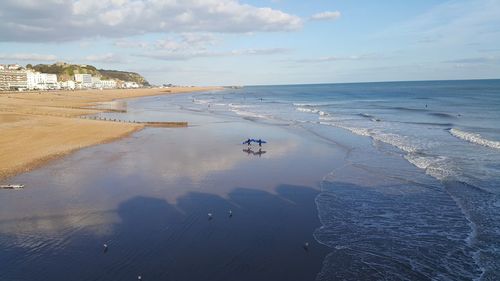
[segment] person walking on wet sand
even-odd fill
[[[262,141],[260,138],[259,140],[257,140],[258,145],[261,147],[263,142]]]

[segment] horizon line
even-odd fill
[[[330,82],[308,83],[302,83],[280,84],[266,84],[232,85],[225,85],[219,87],[233,87],[237,86],[248,87],[252,87],[275,86],[300,86],[315,85],[350,84],[365,84],[388,83],[394,83],[417,82],[436,82],[459,81],[489,81],[500,80],[500,76],[499,78],[482,78],[460,79],[441,79],[419,80],[399,80],[377,81],[371,81],[349,82]]]

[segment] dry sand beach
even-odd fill
[[[143,124],[109,122],[105,121],[83,119],[79,117],[109,110],[110,109],[97,107],[98,103],[113,101],[119,99],[189,92],[216,89],[208,87],[175,87],[177,88],[163,89],[105,90],[39,92],[21,92],[0,94],[0,155],[2,160],[0,164],[0,180],[21,172],[25,172],[34,168],[47,161],[69,153],[75,150],[97,144],[111,141],[120,138],[143,128]]]

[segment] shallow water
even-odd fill
[[[319,226],[314,199],[319,192],[318,182],[341,154],[333,147],[302,137],[295,132],[240,121],[236,119],[200,116],[191,116],[192,127],[175,129],[148,128],[120,141],[82,150],[32,172],[14,177],[11,181],[26,184],[25,190],[16,191],[0,190],[0,280],[136,280],[139,274],[145,280],[289,280],[293,277],[303,280],[314,280],[328,249],[314,241],[313,230]],[[271,141],[262,148],[251,146],[254,153],[248,153],[241,143],[243,136],[247,137],[250,131],[254,136],[265,135]],[[148,114],[138,115],[133,105],[129,105],[130,113],[137,117],[149,118]],[[317,169],[309,164],[314,158],[323,168]],[[303,250],[304,242],[309,240],[311,251]],[[207,218],[208,212],[213,213],[212,221]],[[108,251],[104,252],[103,243],[108,244]],[[233,210],[233,216],[229,218],[228,211]]]
[[[410,279],[474,279],[495,280],[500,278],[500,219],[500,177],[500,80],[450,81],[284,86],[249,87],[220,94],[209,93],[193,96],[191,101],[179,99],[177,103],[180,107],[220,115],[239,116],[247,120],[279,126],[299,127],[346,150],[347,167],[340,172],[334,170],[323,179],[322,192],[317,201],[319,214],[324,226],[315,233],[319,241],[335,249],[335,255],[339,247],[353,256],[351,268],[346,265],[339,272],[338,259],[327,258],[320,279],[353,278],[358,274],[367,278]],[[392,265],[387,260],[379,264],[367,261],[366,252],[395,261],[399,265]],[[360,245],[342,246],[349,235],[364,242]],[[396,215],[378,215],[381,209],[389,209],[387,213]],[[423,253],[408,254],[407,248]],[[367,142],[361,145],[357,136],[361,136]],[[369,275],[364,276],[365,266]]]
[[[135,279],[137,274],[163,279],[182,280],[313,280],[500,280],[500,199],[499,195],[500,151],[496,146],[500,138],[500,81],[445,81],[427,82],[251,87],[235,90],[144,98],[127,101],[127,113],[102,114],[107,118],[142,121],[189,121],[188,129],[147,129],[121,141],[83,150],[40,169],[17,177],[11,181],[27,184],[22,192],[0,191],[0,263],[8,269],[0,271],[0,280],[66,280],[62,277],[72,273],[76,280]],[[268,144],[248,150],[240,142],[248,137],[266,139]],[[234,220],[226,221],[228,209],[236,210]],[[301,248],[305,240],[312,243],[310,252]],[[102,242],[110,245],[109,253],[102,254]],[[213,212],[216,219],[207,221],[207,212]]]

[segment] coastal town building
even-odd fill
[[[117,82],[114,80],[101,80],[101,79],[97,77],[93,77],[93,85],[92,87],[96,89],[112,89],[117,87]]]
[[[64,81],[59,83],[59,85],[61,89],[74,90],[76,89],[76,85],[74,81],[72,80],[67,80],[69,81]]]
[[[6,68],[8,70],[20,70],[23,68],[20,65],[16,64],[9,64],[11,65],[7,65]]]
[[[142,86],[135,82],[117,80],[113,79],[108,79],[102,80],[101,77],[93,76],[90,74],[76,74],[69,80],[66,76],[59,77],[55,74],[43,73],[36,71],[30,66],[29,68],[25,68],[17,64],[11,64],[9,65],[0,65],[0,90],[17,90],[21,91],[26,90],[46,90],[67,89],[71,90],[78,89],[91,89],[89,88],[100,89],[129,88],[138,88]],[[60,77],[62,81],[58,81]]]
[[[57,79],[57,75],[55,74],[42,73],[30,70],[26,70],[27,80],[27,87],[25,87],[29,90],[43,90],[58,89],[60,88]]]
[[[19,90],[26,89],[27,87],[27,73],[26,71],[18,70],[14,70],[9,67],[3,67],[3,69],[0,69],[0,90]]]
[[[129,81],[125,82],[122,84],[122,88],[139,88],[140,86],[135,82],[127,82]]]
[[[74,76],[74,80],[76,84],[76,87],[81,89],[84,88],[91,88],[93,83],[91,82],[93,82],[91,74],[75,74]]]

